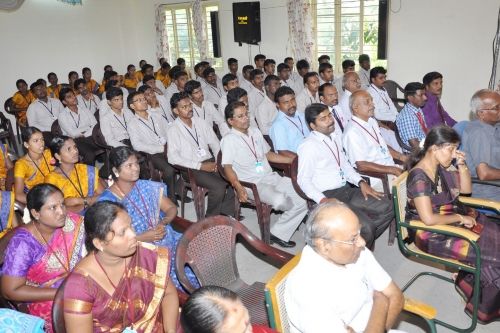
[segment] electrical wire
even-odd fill
[[[493,40],[492,46],[493,52],[493,58],[492,71],[491,76],[489,82],[489,89],[493,89],[493,91],[496,87],[497,78],[496,80],[497,72],[498,62],[500,54],[500,7],[499,10],[497,22],[497,27],[496,34]]]

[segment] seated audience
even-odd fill
[[[327,63],[322,63],[320,64],[318,69],[319,79],[319,85],[321,85],[325,83],[328,83],[333,84],[334,80],[333,67],[330,63],[326,62]]]
[[[63,105],[59,99],[52,98],[47,96],[47,90],[42,81],[38,80],[31,85],[31,91],[36,98],[29,106],[27,110],[27,118],[29,126],[34,127],[42,131],[44,135],[44,139],[49,140],[52,138],[51,127],[54,121],[57,120],[59,115],[64,108]]]
[[[141,71],[142,75],[141,77],[141,81],[143,81],[146,76],[153,76],[154,78],[154,68],[153,66],[149,64],[146,64],[141,67]],[[160,93],[165,94],[166,90],[165,87],[161,81],[157,80],[155,80],[155,87],[156,87],[158,91],[156,92]]]
[[[86,109],[93,115],[98,109],[100,102],[100,98],[89,91],[86,84],[84,79],[77,79],[74,84],[74,90],[77,94],[77,101],[78,105]]]
[[[175,119],[170,106],[165,99],[164,95],[160,95],[153,90],[148,84],[144,84],[146,85],[141,86],[137,91],[144,94],[144,98],[145,97],[148,104],[148,112],[153,113],[158,116],[163,121],[163,125],[168,125],[172,123]]]
[[[427,103],[425,105],[422,109],[426,123],[429,129],[437,125],[447,125],[452,127],[457,123],[444,109],[440,101],[442,93],[443,81],[443,76],[438,72],[431,72],[424,75],[422,80],[426,90]]]
[[[264,63],[266,59],[266,56],[262,54],[258,54],[254,56],[254,59],[255,69],[258,69],[264,72]]]
[[[207,101],[211,102],[217,107],[219,101],[223,95],[223,88],[217,84],[217,76],[214,69],[211,67],[207,67],[203,72],[203,77],[208,84],[203,87],[203,93]]]
[[[462,135],[463,149],[467,156],[469,166],[471,175],[485,181],[500,181],[500,94],[494,91],[484,89],[476,92],[471,99],[471,108],[473,113],[475,113],[476,120],[468,123]],[[496,186],[473,183],[472,197],[486,198],[491,200],[500,201],[500,187]]]
[[[127,67],[127,72],[124,76],[123,86],[128,89],[134,90],[136,89],[140,82],[137,77],[136,72],[136,68],[133,64],[129,64]]]
[[[206,216],[224,215],[229,216],[235,216],[235,205],[234,190],[222,179],[217,170],[215,159],[220,149],[219,141],[215,134],[211,125],[204,121],[199,117],[193,117],[193,107],[186,92],[182,93],[174,94],[171,100],[171,106],[177,118],[167,132],[168,150],[168,159],[171,164],[178,165],[192,169],[193,174],[197,184],[208,189],[208,199],[207,203]],[[196,83],[199,87],[199,82],[192,80],[185,85],[189,88],[191,82]],[[182,175],[187,180],[187,173]]]
[[[1,287],[3,296],[12,301],[26,303],[30,314],[43,318],[45,322],[46,332],[53,332],[51,319],[52,305],[57,289],[81,258],[85,236],[85,230],[80,216],[66,211],[63,194],[57,187],[49,184],[38,184],[29,191],[27,197],[27,204],[32,221],[16,229],[6,249],[2,272]]]
[[[340,91],[337,85],[336,86],[338,95],[340,96],[338,104],[346,117],[350,118],[351,113],[350,111],[349,100],[352,93],[360,89],[361,89],[361,82],[359,77],[357,73],[353,71],[351,71],[344,74],[342,78],[341,86]]]
[[[20,204],[23,208],[26,204],[26,196],[29,190],[36,185],[43,183],[46,176],[55,169],[52,163],[52,155],[49,149],[46,148],[44,138],[41,131],[34,127],[26,127],[22,129],[21,134],[24,148],[27,153],[16,161],[14,168],[14,189],[16,202]]]
[[[239,297],[236,293],[226,288],[215,286],[204,286],[193,292],[182,308],[180,319],[181,326],[184,333],[224,333],[228,332],[249,333],[277,333],[273,330],[263,326],[255,325],[251,325],[249,313]]]
[[[203,77],[203,73],[206,68],[210,67],[210,64],[206,61],[201,61],[194,66],[195,76],[195,80],[199,81],[203,87],[207,84]]]
[[[239,86],[247,91],[251,91],[252,85],[250,77],[251,73],[254,69],[255,68],[251,65],[244,65],[242,69],[242,74],[243,78],[242,79],[238,78],[239,84]],[[225,108],[224,110],[220,110],[223,115],[224,113]]]
[[[58,78],[56,74],[52,72],[47,75],[48,82],[51,84],[47,87],[47,93],[49,97],[59,100],[59,93],[62,88],[62,84],[58,84]]]
[[[392,202],[381,193],[376,191],[353,169],[343,151],[340,137],[333,134],[334,130],[334,119],[327,106],[315,103],[306,108],[305,119],[312,132],[299,147],[297,153],[299,158],[297,182],[306,195],[317,203],[322,203],[328,201],[341,201],[347,204],[358,216],[362,223],[361,234],[366,241],[369,248],[373,246],[375,239],[381,235],[394,217]]]
[[[342,137],[343,147],[347,157],[352,166],[356,168],[358,172],[374,172],[387,174],[389,177],[389,186],[391,186],[394,176],[398,176],[402,173],[402,169],[395,165],[393,157],[403,161],[407,159],[400,153],[395,151],[387,145],[380,133],[380,129],[377,122],[374,118],[374,105],[371,95],[365,90],[360,90],[355,92],[350,96],[351,100],[352,118]],[[370,183],[371,187],[380,192],[384,192],[382,182],[379,178],[370,177]]]
[[[308,73],[310,69],[310,65],[307,60],[303,59],[302,59],[298,61],[297,60],[296,67],[297,71],[293,72],[291,77],[294,81],[294,85],[293,90],[295,91],[296,95],[300,94],[304,89],[304,76]],[[292,61],[293,63],[293,58]],[[294,67],[289,67],[292,68]]]
[[[226,177],[236,191],[240,202],[246,202],[248,198],[252,198],[252,193],[248,191],[240,184],[240,180],[255,183],[261,200],[276,209],[284,212],[271,227],[271,242],[283,247],[295,247],[295,242],[289,240],[307,212],[307,207],[305,202],[294,190],[290,179],[279,175],[272,171],[268,161],[282,163],[290,163],[291,159],[271,151],[269,146],[258,129],[250,126],[248,109],[242,102],[234,102],[227,106],[225,112],[226,120],[231,127],[231,131],[221,140],[222,163]]]
[[[181,70],[182,71],[186,72],[188,76],[188,80],[191,80],[191,71],[190,69],[186,67],[186,60],[183,58],[177,58],[176,62],[177,66],[179,66]]]
[[[294,92],[290,87],[280,87],[276,92],[274,98],[275,102],[275,106],[279,111],[271,126],[269,133],[271,139],[273,143],[274,149],[278,154],[291,158],[295,157],[298,147],[309,134],[310,132],[302,112],[297,112],[297,105]]]
[[[18,90],[12,97],[13,106],[16,113],[16,120],[22,125],[26,125],[26,112],[29,106],[35,99],[35,98],[30,90],[28,90],[28,85],[24,79],[20,79],[16,81],[16,87]]]
[[[361,89],[366,90],[370,87],[371,82],[370,77],[370,68],[371,64],[370,62],[370,58],[368,54],[362,54],[358,57],[359,67],[360,67],[357,73],[360,79],[361,83]]]
[[[161,64],[161,68],[157,71],[154,78],[160,81],[165,86],[163,87],[168,87],[171,83],[171,77],[169,76],[169,72],[171,68],[170,64],[166,61]]]
[[[129,93],[127,89],[120,86],[120,84],[118,80],[114,80],[112,79],[107,82],[106,87],[106,91],[113,87],[120,89],[122,92],[124,104],[126,101]],[[105,93],[104,92],[103,97],[103,98],[100,103],[98,108],[99,110],[99,119],[102,119],[105,114],[112,111],[107,100],[105,97]],[[125,104],[124,108],[128,108]]]
[[[307,72],[303,77],[304,89],[299,93],[298,93],[296,98],[297,104],[297,108],[299,112],[303,113],[306,107],[311,104],[320,102],[319,97],[318,91],[319,87],[319,83],[318,74],[315,72]]]
[[[270,75],[275,75],[275,73],[276,61],[273,59],[265,59],[264,64],[264,76],[266,77]]]
[[[294,88],[293,86],[294,82],[293,81],[290,77],[290,69],[287,64],[283,63],[279,63],[277,67],[277,71],[281,86],[285,86],[289,87],[293,89]]]
[[[426,104],[427,99],[424,85],[418,82],[410,82],[405,87],[405,98],[407,102],[396,118],[396,125],[403,143],[409,146],[413,149],[418,149],[420,142],[424,139],[429,128],[427,125],[421,108]]]
[[[343,74],[339,76],[337,76],[334,83],[341,98],[343,94],[343,92],[342,88],[343,88],[344,81],[343,77],[348,73],[351,72],[355,72],[355,63],[353,60],[349,59],[344,59],[346,60],[343,60],[341,65],[342,67]]]
[[[106,91],[105,90],[109,83],[109,81],[114,80],[119,81],[118,74],[116,71],[110,70],[104,72],[102,83],[99,87],[98,93],[101,94],[102,94]]]
[[[82,69],[82,77],[85,81],[87,90],[92,94],[97,93],[99,88],[99,84],[93,79],[92,78],[92,74],[90,68],[86,67]],[[73,83],[72,87],[74,87],[75,80]]]
[[[224,113],[225,108],[227,105],[227,92],[232,89],[238,87],[239,87],[239,80],[237,76],[229,73],[229,74],[224,75],[222,79],[223,93],[217,104],[217,108],[220,114],[223,115]],[[222,119],[224,118],[222,115]]]
[[[123,91],[116,87],[110,87],[106,92],[106,100],[111,111],[104,114],[101,118],[100,126],[102,134],[107,144],[112,147],[125,146],[131,146],[130,138],[128,132],[128,125],[133,115],[128,108],[124,108]]]
[[[277,109],[275,101],[275,94],[277,90],[280,86],[280,81],[278,77],[272,74],[265,77],[264,84],[266,95],[264,99],[257,108],[255,116],[257,124],[260,130],[263,135],[268,135],[272,124],[277,115]]]
[[[238,72],[238,60],[234,58],[228,58],[227,62],[228,68],[228,74],[231,74],[237,77],[239,83],[243,82],[244,77],[242,72]],[[226,89],[229,90],[231,89]]]
[[[111,202],[100,202],[90,208],[85,216],[86,241],[85,246],[89,253],[75,268],[66,281],[64,292],[64,314],[66,333],[108,331],[131,332],[163,332],[172,333],[176,332],[178,313],[178,296],[169,276],[169,266],[170,258],[168,249],[140,242],[130,225],[130,218],[122,205]],[[120,304],[117,308],[112,304]]]
[[[253,123],[255,123],[255,116],[257,108],[264,99],[266,95],[264,88],[264,73],[260,69],[256,69],[251,71],[250,76],[250,80],[252,84],[252,88],[248,91],[248,104],[250,115],[253,120]]]
[[[319,57],[318,58],[318,64],[320,65],[326,63],[330,63],[330,57],[327,55],[324,54]]]
[[[170,99],[174,93],[178,93],[184,91],[185,85],[188,80],[188,78],[187,73],[180,70],[171,70],[172,80],[173,80],[169,87],[167,89],[165,93],[165,98],[168,103],[169,107]]]
[[[335,120],[335,131],[339,131],[340,136],[344,132],[345,128],[350,121],[351,117],[350,109],[344,110],[338,105],[338,93],[336,88],[334,84],[328,83],[323,83],[319,88],[318,92],[321,103],[327,106],[332,114]]]
[[[447,126],[438,126],[431,129],[427,135],[423,148],[413,153],[409,165],[410,169],[407,181],[407,190],[408,202],[406,210],[406,220],[420,219],[425,225],[443,225],[448,224],[474,230],[480,235],[478,242],[482,259],[480,282],[481,288],[479,298],[478,319],[485,322],[491,321],[499,318],[500,289],[497,283],[500,275],[499,253],[498,248],[500,236],[500,225],[489,220],[483,215],[473,209],[463,206],[458,200],[458,195],[469,195],[472,189],[469,169],[466,164],[466,157],[464,153],[457,150],[460,140],[458,134],[451,128]],[[435,234],[430,231],[421,230],[412,235],[416,246],[423,251],[443,257],[459,260],[470,265],[474,265],[475,259],[475,251],[465,239]],[[474,281],[473,275],[464,271],[460,271],[455,282],[457,286],[465,296],[467,304],[465,311],[470,314],[472,310],[471,293]],[[455,159],[455,167],[449,168]]]
[[[99,194],[102,192],[103,188],[99,180],[97,169],[93,166],[85,164],[78,163],[79,157],[79,151],[75,142],[72,138],[65,136],[55,136],[49,144],[50,151],[55,159],[55,167],[49,174],[45,176],[45,182],[57,186],[62,192],[65,198],[64,203],[71,211],[79,212],[84,210],[95,202]]]
[[[366,243],[360,232],[361,227],[360,218],[343,203],[334,203],[330,202],[316,207],[306,222],[305,235],[306,244],[298,264],[288,275],[284,292],[286,310],[292,333],[349,332],[388,332],[396,324],[397,318],[403,307],[404,299],[402,292],[383,268],[379,264],[370,250],[365,247]]]
[[[64,88],[69,88],[73,90],[74,84],[74,83],[78,78],[79,80],[79,74],[75,71],[70,71],[68,74],[68,83],[64,85],[63,89]]]
[[[227,124],[222,116],[216,108],[213,103],[205,100],[203,91],[199,82],[194,80],[191,80],[186,83],[185,87],[185,91],[189,97],[192,103],[192,112],[194,116],[204,120],[213,132],[213,125],[216,124],[222,137],[229,132],[229,128]]]
[[[82,162],[86,164],[93,165],[96,160],[96,153],[99,149],[92,137],[93,128],[97,123],[95,116],[87,109],[77,104],[77,99],[74,92],[68,88],[63,88],[60,93],[60,99],[65,107],[58,115],[58,121],[63,134],[74,139],[82,156]]]

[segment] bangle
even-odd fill
[[[84,208],[86,208],[90,205],[88,205],[88,201],[87,198],[84,198],[83,201]]]
[[[459,214],[454,214],[456,215],[460,218],[462,226],[464,223],[464,217],[463,216]]]

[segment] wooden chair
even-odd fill
[[[51,133],[55,136],[59,136],[63,135],[63,133],[58,121],[59,120],[56,120],[52,123],[51,128]]]
[[[181,217],[184,217],[185,207],[185,197],[187,194],[187,189],[191,190],[193,198],[197,220],[202,220],[205,216],[205,197],[208,192],[208,189],[197,184],[192,169],[188,168],[178,165],[173,165],[174,168],[179,171],[180,175],[184,184],[181,188]],[[187,175],[187,181],[183,178]]]
[[[186,277],[184,269],[186,265],[192,269],[199,281],[201,286],[212,285],[225,287],[235,292],[241,297],[242,301],[249,310],[252,324],[269,325],[265,307],[264,292],[264,283],[256,282],[250,286],[240,278],[235,256],[237,240],[241,240],[255,254],[276,266],[280,267],[292,258],[291,254],[270,246],[261,241],[239,222],[230,217],[216,216],[204,219],[192,225],[184,233],[178,244],[176,259],[176,271],[179,280],[186,290],[191,293],[195,290]]]
[[[260,229],[261,234],[261,238],[266,244],[270,244],[270,217],[272,209],[272,206],[265,203],[261,200],[255,183],[247,182],[240,180],[240,184],[251,191],[254,199],[248,199],[247,204],[256,209],[258,221]],[[222,151],[220,151],[217,156],[217,167],[222,177],[227,181],[222,163]],[[240,208],[240,204],[238,200],[237,194],[235,189],[235,202],[236,208],[235,212],[239,215]]]
[[[11,123],[7,118],[1,111],[0,113],[0,140],[6,140],[18,156],[19,154],[16,138],[15,140],[15,138]],[[20,129],[18,129],[18,134],[19,136]]]
[[[16,128],[17,136],[20,144],[21,143],[22,145],[21,132],[21,127],[24,127],[19,123],[18,118],[18,110],[14,107],[13,98],[11,97],[4,102],[4,108],[5,112],[14,116],[16,120]]]
[[[397,82],[390,80],[386,80],[384,87],[395,106],[398,112],[402,109],[405,103],[405,99],[403,98],[399,98],[398,96],[398,92],[404,95],[404,90]]]
[[[450,225],[438,225],[430,226],[425,224],[421,221],[416,220],[406,221],[405,216],[407,201],[407,193],[406,180],[409,172],[405,172],[394,181],[392,192],[397,224],[397,237],[400,250],[404,256],[419,258],[421,262],[427,262],[441,264],[446,268],[453,271],[463,271],[474,275],[474,283],[472,297],[473,310],[471,314],[471,323],[469,327],[465,328],[460,328],[438,319],[434,320],[436,324],[443,326],[451,330],[459,332],[471,332],[475,329],[477,322],[480,283],[481,265],[480,249],[477,243],[479,236],[475,233],[466,229]],[[457,260],[440,257],[436,255],[429,254],[417,248],[409,236],[409,230],[415,231],[424,230],[443,235],[462,239],[468,242],[471,248],[475,252],[476,258],[473,265],[466,264]],[[454,280],[447,276],[431,272],[421,272],[413,277],[401,290],[406,291],[416,280],[423,276],[433,277],[454,284]],[[480,199],[460,197],[460,201],[466,204],[480,205],[487,206],[488,202]],[[500,204],[496,202],[498,210]]]
[[[316,206],[316,202],[307,196],[302,190],[299,185],[297,180],[298,174],[298,158],[300,157],[296,156],[292,161],[290,169],[291,171],[291,177],[292,184],[297,194],[305,200],[307,204],[309,211],[311,211]]]
[[[281,333],[290,333],[290,324],[286,309],[285,299],[284,298],[287,278],[290,272],[296,267],[299,262],[301,257],[301,252],[288,261],[266,284],[265,291],[266,306],[270,323],[270,327]],[[405,298],[404,310],[408,312],[423,318],[428,325],[432,333],[436,333],[436,327],[434,321],[436,310],[432,307],[426,304],[407,298]]]

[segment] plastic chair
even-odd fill
[[[405,99],[403,98],[399,98],[398,96],[398,92],[403,94],[404,96],[404,90],[397,82],[390,80],[386,80],[385,84],[384,82],[384,87],[395,106],[398,112],[403,108],[405,103]]]
[[[180,173],[180,177],[183,183],[185,183],[181,185],[181,217],[184,217],[185,207],[185,198],[187,194],[187,189],[191,190],[193,198],[197,220],[202,220],[205,216],[205,197],[208,192],[208,189],[197,184],[192,169],[188,168],[178,165],[172,165]],[[187,176],[188,180],[187,183],[183,176]]]
[[[421,262],[437,263],[442,265],[452,271],[463,271],[474,275],[474,285],[472,295],[473,310],[471,314],[471,323],[469,327],[462,329],[451,324],[438,319],[434,320],[436,324],[443,326],[451,330],[459,332],[471,332],[475,329],[477,322],[481,267],[480,249],[476,242],[479,236],[470,230],[450,225],[439,225],[429,226],[418,220],[406,221],[405,216],[407,201],[407,193],[406,180],[408,176],[408,172],[403,172],[394,182],[392,191],[396,217],[398,245],[403,255],[407,257],[413,257],[421,259]],[[457,260],[445,258],[430,254],[423,251],[416,247],[409,237],[408,230],[424,230],[439,234],[463,239],[467,241],[476,254],[476,259],[474,265],[466,264]],[[453,284],[454,280],[446,276],[431,272],[421,272],[413,277],[401,290],[406,291],[417,279],[423,276],[434,277]],[[469,205],[482,205],[486,206],[488,202],[480,199],[460,197],[460,201]],[[497,210],[500,206],[500,203],[497,202]]]
[[[21,133],[21,127],[23,127],[19,122],[17,112],[18,114],[18,110],[15,109],[12,96],[4,102],[4,109],[6,113],[13,115],[16,119],[16,130],[19,142],[20,143],[22,144],[22,141],[20,133]],[[10,127],[12,128],[11,124]]]
[[[212,285],[225,287],[235,292],[241,297],[242,301],[249,310],[252,324],[268,325],[268,320],[266,312],[264,294],[264,283],[256,282],[251,285],[246,284],[240,277],[236,263],[236,242],[240,239],[255,254],[276,266],[280,267],[292,258],[291,254],[270,246],[261,241],[244,226],[233,218],[220,216],[214,216],[202,220],[190,226],[184,233],[178,244],[176,258],[176,272],[179,280],[185,289],[190,293],[195,290],[185,275],[185,265],[189,266],[194,272],[201,286]]]
[[[298,174],[298,158],[300,157],[296,156],[292,161],[290,171],[291,169],[291,178],[292,184],[297,194],[305,200],[307,204],[309,211],[310,211],[316,206],[316,202],[307,196],[302,190],[299,185],[297,180]]]
[[[18,147],[17,144],[12,127],[12,124],[2,112],[0,112],[0,130],[2,130],[0,133],[0,140],[6,140],[10,145],[17,155],[19,155]],[[18,136],[20,131],[18,127]]]

